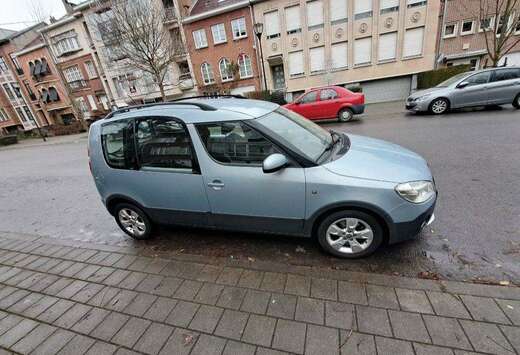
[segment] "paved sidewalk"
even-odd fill
[[[520,288],[444,282],[320,269],[253,263],[240,261],[200,260],[190,256],[142,256],[142,249],[89,245],[28,236],[0,234],[0,353],[65,354],[217,354],[374,354],[468,354],[472,352],[499,354],[518,354],[520,350]]]

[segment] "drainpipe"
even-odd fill
[[[444,0],[444,6],[443,10],[441,26],[439,30],[438,48],[437,55],[435,60],[434,67],[436,69],[438,69],[440,56],[441,54],[440,52],[443,44],[444,44],[443,32],[444,30],[446,19],[448,4],[448,0]]]

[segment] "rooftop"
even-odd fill
[[[199,15],[204,13],[221,8],[239,3],[244,2],[244,0],[198,0],[190,12],[190,16]]]

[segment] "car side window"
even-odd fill
[[[464,81],[468,83],[468,86],[472,86],[484,84],[488,82],[491,74],[491,71],[485,71],[487,72],[482,72],[471,76],[465,80]]]
[[[201,140],[210,156],[217,161],[223,163],[241,165],[255,165],[260,166],[265,158],[270,155],[278,152],[275,146],[261,134],[241,121],[233,121],[231,122],[222,122],[196,125]]]
[[[320,93],[320,99],[321,101],[330,100],[336,99],[338,96],[337,92],[333,89],[322,89]]]
[[[106,161],[109,166],[113,168],[124,169],[133,169],[135,166],[135,153],[133,143],[131,138],[132,132],[132,126],[128,120],[121,120],[117,121],[111,122],[102,125],[101,130],[101,137],[103,153]]]
[[[189,134],[181,123],[171,119],[157,118],[147,118],[138,121],[136,127],[137,154],[139,163],[141,167],[149,167],[179,169],[192,169],[192,163],[193,161],[191,143]]]
[[[493,80],[494,82],[499,81],[511,80],[520,78],[520,69],[498,69],[500,70],[495,70]]]
[[[305,95],[304,95],[300,101],[302,104],[315,102],[317,99],[317,91],[313,91],[309,93]]]

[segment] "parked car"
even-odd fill
[[[89,160],[93,177],[104,204],[124,232],[136,239],[149,239],[155,224],[175,224],[245,231],[316,237],[324,249],[338,257],[353,258],[370,254],[384,243],[394,243],[412,238],[434,219],[434,208],[437,194],[432,175],[425,160],[418,155],[397,145],[374,139],[326,130],[295,113],[270,102],[241,99],[198,99],[133,107],[114,112],[105,119],[92,124],[89,135]]]
[[[505,67],[501,68],[486,69],[474,72],[467,72],[456,75],[452,77],[432,88],[418,91],[409,96],[406,101],[406,109],[416,112],[428,111],[433,114],[443,114],[452,109],[467,107],[511,104],[518,109],[520,108],[520,67]]]
[[[292,103],[284,105],[284,107],[312,120],[316,120],[336,118],[343,122],[350,121],[355,115],[363,113],[365,108],[364,102],[365,102],[364,94],[360,93],[355,93],[349,90],[339,86],[329,86],[325,87],[312,89],[301,95]]]

